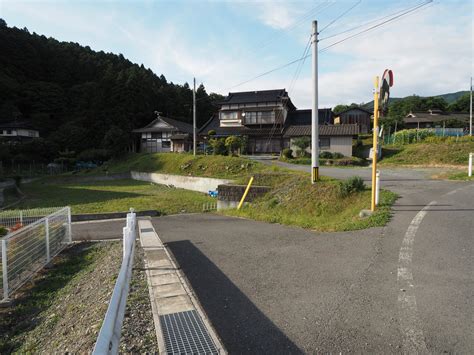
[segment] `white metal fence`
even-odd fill
[[[134,256],[136,233],[136,214],[132,211],[127,214],[126,225],[123,229],[123,260],[108,308],[92,354],[100,355],[109,354],[117,354],[120,343],[121,331],[129,289],[132,271]]]
[[[8,234],[0,239],[0,266],[2,270],[0,277],[1,293],[5,302],[10,296],[39,270],[42,268],[72,240],[71,229],[71,218],[70,207],[63,207],[41,218],[33,219],[34,213],[30,214],[26,213],[28,221],[24,220],[20,228],[12,231]],[[8,225],[5,221],[16,226],[18,222],[15,222],[14,217],[10,216],[5,212],[1,212],[4,214],[2,222]]]
[[[6,227],[8,229],[18,229],[23,226],[28,225],[37,221],[52,213],[56,212],[65,207],[52,207],[50,208],[39,208],[24,210],[10,210],[0,211],[0,226]]]

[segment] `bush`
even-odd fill
[[[333,152],[333,158],[336,159],[340,159],[344,158],[344,155],[343,154],[339,152],[335,152],[334,154]]]
[[[332,153],[327,151],[324,151],[320,153],[319,157],[322,159],[331,159],[333,158],[333,154]]]
[[[221,138],[219,139],[210,139],[209,143],[212,148],[212,151],[214,155],[227,155],[227,148],[225,144],[225,139]]]
[[[287,159],[292,159],[293,157],[293,153],[292,149],[288,148],[284,148],[282,152],[282,156]]]
[[[342,197],[345,197],[357,192],[363,191],[366,187],[362,179],[362,178],[354,176],[344,181],[339,182],[339,192]]]
[[[0,237],[3,237],[9,233],[7,232],[9,232],[7,228],[3,226],[0,226]]]

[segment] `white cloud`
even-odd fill
[[[468,9],[456,6],[453,14],[453,7],[438,5],[414,16],[404,19],[377,31],[336,46],[326,52],[320,54],[320,65],[319,98],[322,106],[331,106],[339,103],[364,102],[372,100],[373,76],[382,74],[385,67],[394,70],[395,80],[392,95],[398,97],[414,94],[426,96],[468,89],[472,66],[472,22]],[[307,77],[299,81],[294,94],[295,101],[304,106],[309,106],[311,94],[310,81]],[[330,71],[324,71],[324,64],[328,65],[338,57],[345,58],[344,64]],[[322,41],[321,48],[326,45]]]

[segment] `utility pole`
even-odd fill
[[[196,153],[196,80],[197,79],[193,78],[193,154],[195,157]]]
[[[317,21],[313,21],[312,24],[312,84],[313,88],[312,103],[312,132],[311,139],[312,149],[311,147],[312,157],[311,161],[312,163],[311,178],[312,184],[319,180],[319,130],[318,107],[318,61],[317,54],[318,56],[317,46],[318,42]]]
[[[470,82],[470,128],[469,135],[472,136],[472,124],[473,126],[472,119],[472,111],[473,107],[472,86],[472,77],[471,75]]]
[[[377,169],[378,147],[378,128],[379,106],[379,77],[376,75],[374,83],[374,119],[373,138],[372,161],[372,185],[371,208],[371,212],[375,211],[376,201],[376,179]]]

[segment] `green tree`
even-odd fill
[[[293,142],[293,146],[294,145],[299,149],[297,155],[300,156],[304,156],[307,148],[308,148],[311,142],[311,141],[310,137],[305,136],[303,137],[296,138]]]
[[[228,151],[229,155],[235,154],[239,148],[241,148],[242,141],[240,137],[234,136],[230,136],[225,139],[225,145]]]
[[[460,97],[454,102],[448,106],[448,111],[453,112],[469,112],[470,106],[470,93],[466,93]]]
[[[221,138],[213,138],[209,140],[209,143],[212,149],[212,153],[215,155],[226,155],[227,153],[227,149],[225,143],[225,139]]]

